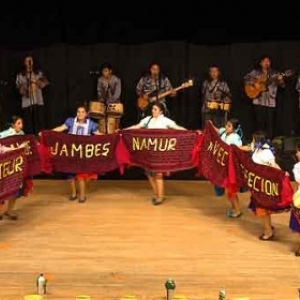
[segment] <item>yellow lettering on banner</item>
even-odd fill
[[[22,166],[24,161],[22,156],[18,156],[12,160],[0,163],[0,179],[3,179],[16,173],[20,172],[24,171],[23,170]]]
[[[63,156],[69,156],[67,145],[64,144],[61,148],[60,154],[58,155]]]
[[[254,191],[263,193],[269,196],[271,196],[275,197],[279,196],[279,185],[267,179],[261,177],[252,172],[251,172],[247,169],[241,164],[240,165],[244,178],[244,179],[246,183],[249,188],[254,190]]]
[[[80,145],[72,144],[71,149],[71,157],[74,157],[75,155],[75,151],[76,153],[79,152],[79,157],[82,158],[83,156],[83,149],[82,145]]]
[[[216,160],[217,163],[223,166],[226,166],[226,163],[225,163],[228,156],[228,152],[222,147],[221,148],[221,144],[216,141],[213,143],[214,142],[210,142],[207,148],[207,150],[213,153],[213,156],[215,156]]]
[[[176,138],[145,138],[133,137],[132,142],[132,148],[134,151],[138,151],[149,150],[162,152],[169,151],[174,151],[176,150],[177,140]]]
[[[85,148],[86,148],[85,154],[86,156],[86,158],[92,158],[94,155],[94,145],[92,144],[87,144]]]
[[[74,157],[78,156],[81,158],[85,158],[89,159],[90,158],[104,156],[108,156],[110,149],[111,143],[107,143],[103,144],[100,143],[96,144],[88,144],[84,145],[80,144],[73,144],[69,145],[65,144],[61,144],[57,141],[53,147],[51,147],[51,154],[54,156]]]

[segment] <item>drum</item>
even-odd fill
[[[207,108],[211,110],[215,110],[219,109],[219,103],[215,101],[208,101],[207,104]]]
[[[113,104],[108,104],[107,109],[107,115],[110,117],[117,118],[121,118],[123,114],[123,104],[121,103],[111,103]]]
[[[89,105],[89,117],[96,119],[100,119],[100,118],[105,116],[105,104],[98,101],[91,101]]]
[[[230,105],[231,107],[230,103],[220,103],[219,106],[221,110],[226,111],[228,112],[230,109]]]

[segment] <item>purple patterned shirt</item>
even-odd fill
[[[110,79],[108,80],[102,76],[98,79],[98,83],[97,87],[98,97],[99,101],[107,104],[114,103],[118,103],[120,102],[121,90],[121,81],[117,76],[113,75],[112,75]]]
[[[272,80],[268,86],[267,90],[266,91],[261,93],[257,98],[253,99],[253,104],[256,105],[270,107],[276,107],[276,98],[278,89],[278,85],[275,80]],[[263,75],[262,71],[258,70],[252,70],[251,72],[247,74],[244,78],[244,83],[247,84],[253,84],[256,79],[260,76]],[[271,77],[278,73],[274,70],[270,70],[269,75]]]
[[[214,101],[222,103],[226,100],[227,104],[231,102],[231,94],[230,90],[226,81],[210,81],[206,80],[203,82],[202,89],[202,111],[204,111],[207,109],[207,105],[206,105],[208,101]]]
[[[160,94],[169,91],[173,89],[172,85],[168,77],[162,76],[161,76],[160,80],[152,77],[153,76],[148,75],[141,78],[138,83],[136,88],[136,92],[138,96],[141,96],[148,93],[150,97],[155,97],[157,93]],[[159,102],[164,102],[165,104],[165,98],[161,98],[160,100],[159,98]]]

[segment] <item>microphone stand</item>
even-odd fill
[[[32,64],[30,61],[29,66],[29,77],[27,82],[28,86],[28,93],[30,101],[30,117],[32,125],[33,134],[36,134],[36,127],[34,115],[34,106],[33,108],[34,102],[34,98],[32,86]]]

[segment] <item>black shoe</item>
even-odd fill
[[[68,199],[71,201],[73,201],[77,199],[77,195],[73,196],[74,195],[70,195]]]
[[[160,205],[165,201],[162,199],[154,199],[154,201],[152,201],[152,204],[156,206]]]
[[[78,201],[79,203],[83,203],[86,202],[86,197],[82,198],[84,199],[79,199]]]
[[[270,236],[265,236],[267,235],[263,234],[260,236],[259,235],[259,240],[264,241],[273,241],[275,237],[273,232]]]

